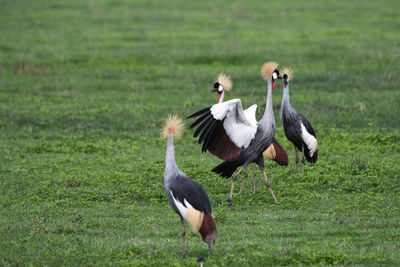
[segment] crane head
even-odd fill
[[[270,61],[271,62],[264,63],[261,69],[260,73],[264,80],[268,81],[271,79],[272,84],[272,88],[276,87],[275,86],[275,80],[277,79],[281,79],[279,72],[278,68],[277,70],[278,65],[276,62]]]
[[[289,76],[286,74],[284,74],[283,77],[283,79],[285,87],[288,85],[289,81]]]
[[[278,69],[275,69],[273,73],[272,74],[272,78],[271,76],[272,82],[272,89],[276,88],[275,87],[275,80],[278,79],[282,79],[282,77],[281,77]]]
[[[218,94],[221,94],[224,89],[222,85],[218,82],[215,82],[213,88],[212,92],[218,92]]]
[[[283,77],[284,84],[285,88],[289,83],[289,81],[293,76],[293,71],[289,68],[284,68],[282,71],[283,75],[282,77]]]
[[[224,90],[223,86],[218,82],[215,82],[213,88],[212,92],[218,92],[218,101],[220,101],[220,99]]]
[[[232,83],[233,85],[231,78],[227,75],[223,73],[220,73],[218,77],[216,82],[214,84],[212,92],[218,92],[219,95],[218,100],[219,100],[224,90],[229,91],[232,87]]]

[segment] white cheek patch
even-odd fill
[[[218,90],[218,92],[222,92],[223,90],[223,86],[221,85],[219,85]]]
[[[277,79],[277,74],[274,72],[272,75],[272,77],[274,80]]]
[[[310,157],[312,157],[317,149],[317,141],[315,137],[308,132],[303,124],[303,123],[300,122],[301,128],[301,136],[304,142],[307,146],[310,151]]]

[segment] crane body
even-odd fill
[[[280,117],[282,121],[285,135],[289,141],[293,142],[296,161],[296,173],[298,173],[298,161],[299,161],[297,153],[298,149],[302,154],[302,158],[303,174],[304,172],[304,156],[308,162],[313,163],[317,162],[318,154],[318,144],[314,130],[310,123],[303,115],[298,112],[292,107],[290,103],[289,90],[289,82],[293,72],[289,69],[284,69],[283,74],[284,84],[282,101],[280,111]]]
[[[279,204],[269,184],[268,179],[265,173],[264,165],[263,152],[271,145],[276,129],[272,103],[272,90],[275,80],[279,78],[279,71],[276,69],[277,65],[275,62],[268,62],[263,65],[261,73],[268,84],[266,107],[263,117],[258,123],[255,118],[256,105],[251,106],[245,114],[240,99],[234,99],[224,102],[219,103],[201,110],[188,117],[199,117],[191,126],[191,128],[197,127],[193,137],[199,136],[199,143],[203,143],[202,152],[207,150],[224,161],[211,170],[223,177],[231,177],[237,168],[242,166],[237,173],[233,176],[230,196],[228,201],[232,201],[232,193],[237,176],[244,167],[246,169],[248,164],[255,163],[259,166],[263,173],[264,179],[269,190],[274,200],[275,204]]]
[[[181,120],[170,116],[164,129],[164,135],[167,139],[167,144],[165,161],[164,184],[164,188],[170,204],[173,209],[180,217],[182,229],[182,235],[183,257],[185,256],[185,234],[184,219],[187,221],[192,231],[200,233],[204,242],[208,245],[211,255],[212,253],[211,245],[215,243],[217,239],[217,235],[216,228],[209,198],[203,188],[179,169],[176,163],[175,156],[175,152],[173,139],[173,135],[179,135],[180,129],[182,127]]]

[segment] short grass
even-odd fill
[[[90,1],[2,1],[0,16],[0,265],[180,265],[197,266],[197,257],[205,257],[207,265],[245,266],[276,265],[400,265],[400,87],[400,22],[398,1],[224,1],[140,1],[136,0]],[[291,103],[312,122],[319,141],[319,159],[316,165],[306,165],[306,174],[297,176],[294,172],[294,158],[291,144],[285,139],[278,115],[282,91],[280,83],[273,93],[278,139],[290,154],[290,165],[286,169],[266,161],[268,175],[275,176],[271,184],[280,204],[276,206],[259,178],[257,194],[252,195],[250,181],[241,197],[235,194],[232,208],[226,204],[230,183],[209,171],[220,161],[209,154],[201,154],[199,146],[188,129],[175,143],[178,166],[205,188],[211,200],[218,230],[218,240],[211,258],[198,234],[187,234],[187,259],[181,259],[180,227],[178,216],[170,208],[162,186],[165,142],[158,132],[167,113],[176,113],[183,117],[216,101],[216,95],[210,92],[215,77],[221,70],[233,76],[234,88],[225,98],[241,98],[246,107],[256,102],[259,106],[256,116],[261,117],[266,97],[265,84],[258,74],[261,64],[271,59],[296,70],[291,87]]]

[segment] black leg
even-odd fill
[[[296,174],[298,174],[298,163],[299,161],[296,147],[294,144],[295,159],[296,165]]]
[[[228,205],[231,205],[232,197],[233,195],[234,185],[236,181],[238,175],[239,175],[243,168],[243,165],[239,170],[234,176],[232,179],[231,189],[230,194],[228,201],[230,204]]]
[[[240,195],[242,191],[247,180],[248,176],[247,166],[245,166],[244,169],[245,169],[245,173],[243,182],[239,191],[238,195]]]
[[[268,179],[264,170],[263,168],[262,170],[264,177],[266,185],[268,188],[271,194],[275,204],[278,205],[278,203],[274,194],[270,185],[268,181]]]
[[[183,253],[183,258],[185,258],[185,230],[183,218],[181,216],[182,235],[182,239]]]
[[[256,168],[254,163],[253,166],[254,171],[253,182],[253,194],[257,193],[256,192],[256,181],[257,183],[256,178]]]
[[[304,155],[304,144],[302,147],[302,172],[304,175],[304,162],[305,164]]]

